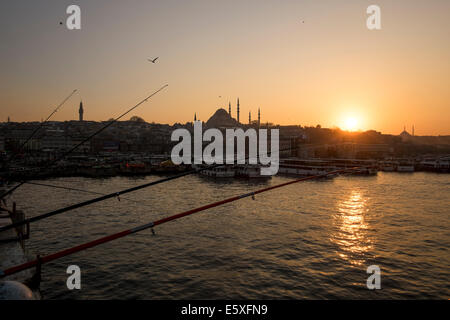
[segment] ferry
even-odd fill
[[[357,170],[356,169],[354,173],[351,174],[358,175],[377,175],[378,171],[378,169],[374,167],[365,167]]]
[[[413,162],[409,160],[400,160],[397,166],[397,172],[414,172],[415,170]]]
[[[222,165],[224,166],[219,166],[202,170],[198,172],[202,175],[215,178],[231,178],[235,177],[236,173],[236,171],[233,166]]]
[[[372,175],[378,173],[377,162],[374,160],[352,159],[329,159],[331,160],[327,160],[334,165],[338,170],[341,169],[360,167],[367,169],[368,170],[364,170],[360,171],[366,174]]]
[[[427,171],[443,173],[449,173],[450,171],[450,158],[441,158],[437,159],[429,158],[430,159],[425,159],[421,161],[420,161],[418,165],[420,170]]]
[[[270,175],[262,175],[261,172],[261,166],[259,165],[252,165],[246,164],[248,165],[238,165],[235,170],[236,174],[236,178],[237,177],[248,179],[270,179],[273,177]]]
[[[333,171],[356,167],[363,167],[362,169],[354,172],[350,172],[347,174],[364,175],[376,175],[378,172],[375,161],[369,160],[345,159],[297,159],[291,158],[289,159],[280,160],[280,164],[279,173],[291,174],[307,176],[323,175]]]
[[[308,176],[323,175],[335,170],[336,170],[336,167],[331,165],[326,161],[317,159],[306,160],[300,159],[294,159],[284,159],[280,160],[280,164],[279,168],[278,173],[285,174],[291,174],[295,175]]]
[[[379,168],[381,171],[388,172],[392,172],[396,171],[396,169],[397,163],[393,161],[383,161],[379,162]]]

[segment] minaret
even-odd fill
[[[260,127],[260,108],[258,108],[258,127]]]
[[[10,116],[8,116],[8,119],[7,121],[9,124],[10,120]]]
[[[79,121],[83,121],[83,115],[84,113],[83,106],[82,102],[80,102],[79,113]]]
[[[194,115],[194,122],[197,121],[196,112]]]
[[[237,121],[239,124],[239,115],[240,111],[239,98],[237,98]]]
[[[414,125],[412,125],[412,135],[413,137],[415,133],[414,132]]]
[[[229,114],[231,118],[231,102],[229,102]]]
[[[249,112],[249,125],[251,125],[251,112]]]

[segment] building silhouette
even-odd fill
[[[83,121],[83,117],[84,113],[83,104],[84,103],[80,102],[79,113],[79,120],[80,122]]]
[[[240,123],[239,117],[240,109],[239,98],[237,98],[237,122]]]
[[[260,126],[260,108],[258,108],[258,129]]]

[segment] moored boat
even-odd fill
[[[306,176],[324,175],[331,171],[336,170],[336,167],[331,165],[326,161],[317,159],[308,160],[298,159],[284,159],[280,160],[280,164],[278,172],[282,174],[288,174]]]
[[[252,179],[256,178],[259,179],[269,179],[273,177],[270,175],[262,175],[261,172],[261,166],[259,165],[238,165],[236,168],[236,176],[241,178]]]
[[[396,163],[392,161],[383,161],[379,162],[379,170],[386,172],[392,172],[396,170]]]
[[[224,165],[222,166],[218,166],[210,168],[205,169],[198,172],[202,175],[215,178],[230,178],[234,177],[236,173],[234,168],[231,166]]]
[[[400,161],[397,166],[397,172],[414,172],[415,170],[414,165],[412,161]]]

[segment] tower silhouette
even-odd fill
[[[249,126],[251,123],[251,112],[249,112]]]
[[[260,108],[258,108],[258,127],[260,127]]]
[[[84,103],[80,102],[79,113],[79,121],[83,121],[83,117],[84,113],[83,104]]]
[[[231,118],[231,102],[229,102],[229,114]]]
[[[237,98],[237,122],[240,123],[239,118],[240,109],[239,98]]]

